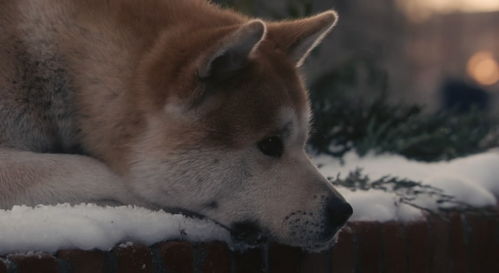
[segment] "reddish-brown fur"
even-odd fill
[[[122,172],[126,169],[128,148],[147,126],[146,117],[160,114],[169,102],[189,104],[195,102],[197,98],[213,92],[220,102],[216,108],[204,113],[202,118],[190,124],[175,124],[175,120],[165,117],[165,128],[173,139],[181,139],[188,143],[208,141],[235,147],[265,136],[275,125],[276,111],[285,107],[295,110],[299,116],[308,112],[307,97],[296,69],[296,62],[289,58],[291,48],[303,39],[322,29],[336,19],[333,14],[323,14],[319,17],[295,21],[269,23],[267,37],[252,56],[249,65],[235,77],[230,77],[217,82],[202,81],[197,76],[197,70],[206,57],[213,53],[220,41],[251,19],[236,12],[218,7],[204,0],[150,0],[146,1],[126,0],[44,0],[38,3],[35,12],[42,16],[39,23],[49,35],[44,42],[51,44],[53,52],[64,61],[76,93],[76,111],[83,114],[76,116],[75,125],[80,132],[79,139],[70,140],[81,146],[90,154],[108,163],[114,170]],[[5,38],[1,39],[2,44],[10,43],[13,37],[29,36],[39,31],[36,26],[21,31],[17,26],[26,24],[30,19],[25,8],[35,4],[26,0],[22,0],[15,5],[8,1],[0,2],[0,18],[4,19]],[[1,68],[9,72],[19,65],[15,60],[5,56]],[[177,134],[190,137],[176,138],[173,134]]]
[[[292,245],[315,249],[327,247],[334,241],[333,236],[352,213],[352,209],[321,175],[307,156],[304,147],[307,137],[309,113],[307,94],[297,70],[309,53],[333,27],[337,17],[332,10],[306,19],[280,22],[266,22],[223,9],[203,0],[17,0],[0,2],[0,187],[0,208],[9,208],[17,204],[27,205],[88,202],[134,205],[195,213],[208,218],[227,228],[236,239],[252,243],[265,238]]]
[[[110,67],[109,75],[100,75],[102,81],[120,81],[129,90],[111,90],[122,94],[118,95],[109,94],[109,90],[98,90],[100,94],[93,94],[94,90],[84,90],[81,101],[85,112],[96,113],[81,121],[84,131],[93,133],[84,137],[85,146],[93,147],[91,152],[114,165],[126,158],[127,145],[145,124],[144,116],[160,111],[172,97],[193,101],[196,92],[208,92],[206,84],[196,78],[196,70],[206,54],[212,53],[217,42],[250,19],[235,12],[219,8],[202,0],[175,1],[93,0],[89,1],[69,1],[77,6],[69,9],[76,11],[75,17],[86,31],[102,33],[112,38],[111,43],[116,42],[125,47],[129,54],[125,63],[128,67]],[[249,66],[237,77],[214,86],[224,102],[191,128],[175,127],[179,134],[192,136],[186,142],[218,140],[222,143],[237,143],[249,139],[253,141],[272,129],[274,120],[268,119],[277,115],[273,112],[284,106],[294,109],[299,113],[305,112],[307,98],[294,65],[286,55],[290,43],[295,43],[297,39],[317,28],[320,24],[312,25],[286,22],[271,24],[267,39],[262,43]],[[67,39],[69,50],[76,51],[82,41]],[[80,65],[75,61],[74,67],[76,76],[89,73],[78,69],[89,69]],[[114,48],[107,48],[117,59],[120,53]],[[200,134],[200,125],[204,126],[208,134]],[[88,78],[83,78],[81,85],[88,83]],[[107,45],[96,41],[99,47]],[[255,135],[245,138],[250,132]]]

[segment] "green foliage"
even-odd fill
[[[312,14],[313,3],[312,0],[288,0],[287,9],[287,13],[289,16],[289,18],[300,18],[308,16]]]
[[[250,14],[253,10],[255,0],[215,0],[217,1],[212,1],[226,8],[233,8],[240,11]]]
[[[368,74],[372,77],[370,85],[376,89],[378,93],[372,100],[347,97],[348,89],[357,82],[355,74],[348,64],[341,69],[330,72],[311,87],[311,98],[314,115],[314,129],[310,142],[312,149],[319,153],[324,153],[341,158],[346,153],[353,150],[360,155],[364,155],[370,152],[379,153],[391,153],[400,154],[415,160],[428,161],[448,160],[454,158],[484,151],[493,147],[499,146],[499,137],[495,137],[499,127],[497,122],[481,111],[474,110],[464,114],[452,111],[429,114],[424,113],[422,108],[418,106],[394,105],[387,102],[384,92],[385,87],[383,74],[373,69]]]
[[[267,3],[263,0],[258,1],[254,0],[214,0],[213,2],[217,3],[225,7],[233,8],[244,13],[248,14],[263,13],[267,15],[271,18],[278,19],[301,18],[313,14],[313,0],[285,0],[285,10],[277,10],[270,5],[264,4]]]
[[[394,193],[397,197],[395,205],[405,204],[426,212],[430,214],[437,214],[441,212],[460,211],[475,212],[483,214],[490,213],[495,213],[495,208],[475,208],[467,204],[458,201],[452,196],[447,194],[441,189],[406,179],[402,179],[394,177],[386,176],[376,180],[372,180],[367,176],[362,174],[362,170],[357,169],[344,178],[335,177],[337,178],[327,177],[334,186],[340,186],[348,188],[353,191],[361,191],[378,190],[386,192]],[[435,204],[430,207],[426,206],[429,204]],[[420,200],[426,200],[422,204]],[[431,200],[433,202],[427,202]]]

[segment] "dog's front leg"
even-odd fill
[[[0,148],[0,208],[9,208],[15,205],[26,205],[33,206],[38,204],[77,203],[88,202],[104,204],[139,204],[138,200],[134,197],[126,187],[121,178],[99,161],[86,156],[63,154],[44,154]]]

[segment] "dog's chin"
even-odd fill
[[[302,238],[298,239],[296,238],[292,238],[288,241],[281,240],[280,243],[300,248],[307,252],[311,252],[316,253],[324,251],[329,249],[333,247],[337,243],[339,231],[335,232],[333,236],[328,238],[306,238],[308,239]]]
[[[244,250],[245,249],[259,247],[270,241],[273,241],[282,244],[300,248],[308,252],[320,252],[328,249],[334,246],[337,241],[339,231],[335,233],[333,237],[327,240],[318,242],[314,240],[297,240],[297,238],[288,238],[284,239],[265,231],[254,221],[244,221],[236,222],[229,226],[224,225],[215,221],[208,217],[182,209],[175,208],[166,210],[171,213],[181,214],[191,218],[204,219],[210,220],[226,229],[230,232],[232,242],[234,249]]]
[[[316,253],[324,251],[329,249],[333,247],[336,243],[338,239],[338,235],[336,233],[329,241],[317,243],[317,242],[306,244],[303,246],[301,246],[305,251],[310,252]]]

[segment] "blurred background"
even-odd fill
[[[315,50],[303,69],[309,89],[315,116],[315,124],[310,147],[313,152],[324,153],[339,157],[352,150],[360,154],[389,152],[404,155],[409,158],[426,161],[446,160],[479,152],[499,146],[497,120],[499,116],[499,0],[274,0],[217,0],[219,4],[239,10],[249,15],[274,20],[303,17],[329,9],[336,9],[341,14],[338,26],[319,48]]]

